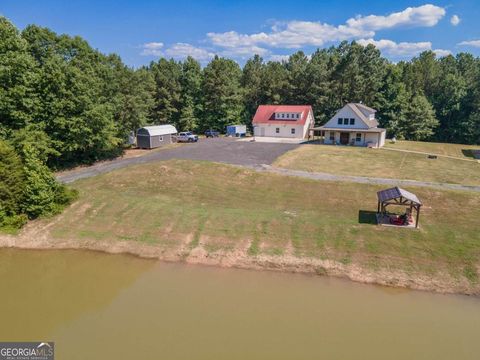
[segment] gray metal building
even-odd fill
[[[176,128],[172,125],[160,125],[156,126],[148,126],[138,129],[137,134],[137,148],[151,149],[159,147],[163,145],[169,144],[173,142],[173,136],[177,134]]]

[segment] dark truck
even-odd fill
[[[219,137],[220,133],[217,131],[212,129],[208,129],[210,130],[205,131],[204,135],[208,138],[210,137],[213,138],[215,137]]]

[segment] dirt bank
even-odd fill
[[[8,235],[0,234],[0,247],[24,249],[75,249],[99,251],[114,254],[126,253],[145,258],[156,259],[164,261],[215,266],[312,274],[345,278],[358,282],[442,293],[476,295],[480,295],[480,284],[472,284],[463,279],[455,279],[447,272],[436,272],[433,277],[401,271],[379,270],[374,271],[354,263],[346,264],[337,261],[308,258],[300,258],[290,254],[280,255],[262,255],[252,256],[248,254],[247,250],[250,244],[246,243],[240,247],[231,251],[224,251],[208,252],[204,247],[201,239],[194,249],[188,248],[191,239],[187,238],[179,247],[173,249],[155,245],[144,244],[134,241],[102,241],[85,239],[81,240],[59,240],[50,238],[48,229],[51,224],[41,227],[32,221],[19,235]]]

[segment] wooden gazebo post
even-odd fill
[[[416,219],[415,228],[418,228],[418,224],[419,218],[420,209],[421,205],[416,205],[416,210],[417,214],[416,215]]]

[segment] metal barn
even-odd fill
[[[159,125],[157,126],[148,126],[138,129],[137,134],[137,147],[145,149],[151,149],[159,147],[163,145],[169,144],[173,142],[173,137],[177,132],[176,128],[172,125]]]

